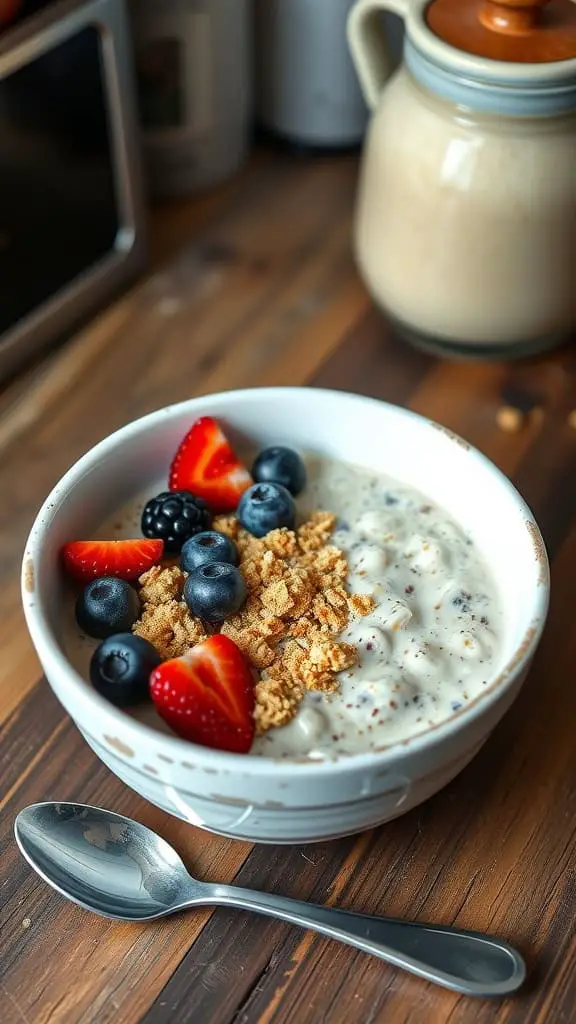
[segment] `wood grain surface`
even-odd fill
[[[309,160],[263,151],[237,181],[207,198],[166,208],[154,217],[152,270],[146,279],[63,347],[32,366],[0,394],[0,646],[0,1019],[6,1024],[185,1024],[477,1024],[574,1024],[576,1017],[575,855],[576,849],[576,630],[574,626],[576,559],[576,431],[567,421],[576,401],[574,348],[535,361],[508,365],[441,362],[412,350],[396,339],[370,304],[354,269],[348,245],[357,167],[353,156]],[[387,826],[355,837],[308,847],[259,847],[211,836],[165,815],[132,793],[100,764],[44,683],[19,610],[19,563],[27,532],[44,495],[78,456],[116,427],[156,407],[209,391],[247,385],[304,383],[356,391],[404,404],[453,428],[491,457],[518,485],[540,522],[552,560],[553,595],[550,619],[531,674],[516,704],[471,765],[434,799]],[[508,1000],[473,1000],[440,990],[353,950],[274,921],[220,909],[201,911],[145,926],[123,925],[87,915],[50,891],[22,861],[12,837],[14,815],[29,802],[56,798],[98,803],[140,819],[170,840],[199,875],[356,909],[449,923],[500,933],[523,949],[531,971],[523,992]],[[538,408],[515,434],[501,431],[495,419],[502,404]]]

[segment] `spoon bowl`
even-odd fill
[[[502,940],[455,928],[354,913],[232,886],[206,883],[191,878],[179,856],[167,842],[145,826],[114,812],[75,803],[42,803],[29,806],[19,813],[15,822],[15,838],[25,859],[49,885],[81,907],[104,916],[130,921],[148,921],[188,907],[210,904],[249,910],[302,926],[343,942],[454,991],[475,996],[501,996],[517,990],[525,979],[525,965],[519,954]]]
[[[66,803],[43,803],[29,806],[16,817],[15,837],[23,856],[45,881],[64,896],[86,909],[111,918],[135,921],[151,920],[171,912],[194,897],[196,888],[200,898],[201,883],[192,879],[175,850],[163,839],[145,826],[116,813],[83,805]]]

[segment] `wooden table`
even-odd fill
[[[576,431],[567,420],[576,403],[573,348],[532,363],[476,365],[438,362],[399,343],[373,309],[353,267],[349,246],[356,163],[352,156],[308,161],[263,151],[240,179],[208,198],[159,211],[153,227],[153,270],[147,278],[60,350],[30,369],[0,395],[0,547],[2,572],[0,594],[1,855],[0,1016],[4,1024],[143,1022],[147,1024],[462,1024],[572,1024],[576,1019],[576,952],[574,930],[576,663]],[[517,703],[475,761],[437,797],[386,827],[341,841],[306,847],[257,847],[204,834],[148,805],[102,767],[41,679],[19,607],[19,563],[26,534],[41,500],[66,468],[97,440],[138,415],[196,394],[238,386],[305,383],[354,390],[407,405],[459,432],[497,462],[519,487],[540,521],[553,562],[553,596],[550,620],[533,669]],[[57,798],[102,804],[140,819],[167,836],[200,875],[366,911],[445,922],[503,934],[525,951],[532,975],[521,995],[505,1001],[475,1001],[442,991],[357,952],[274,921],[223,910],[201,912],[147,926],[123,925],[87,915],[50,891],[23,863],[12,837],[13,816],[29,802]],[[495,419],[502,402],[540,406],[516,434],[500,430]]]

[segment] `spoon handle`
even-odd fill
[[[501,996],[517,990],[524,980],[526,972],[524,961],[518,953],[505,942],[477,933],[447,927],[361,914],[235,887],[215,885],[209,887],[206,902],[235,907],[278,918],[315,931],[353,946],[430,981],[463,994],[479,996]]]

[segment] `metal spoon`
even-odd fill
[[[163,839],[144,826],[119,814],[82,804],[49,802],[31,805],[20,812],[15,821],[15,837],[22,854],[39,875],[58,892],[84,908],[107,917],[131,921],[149,921],[188,907],[207,905],[231,906],[275,917],[337,939],[442,986],[467,995],[500,996],[516,991],[525,979],[525,965],[519,954],[503,941],[449,927],[436,926],[354,913],[231,886],[200,882],[189,875],[176,851]]]

